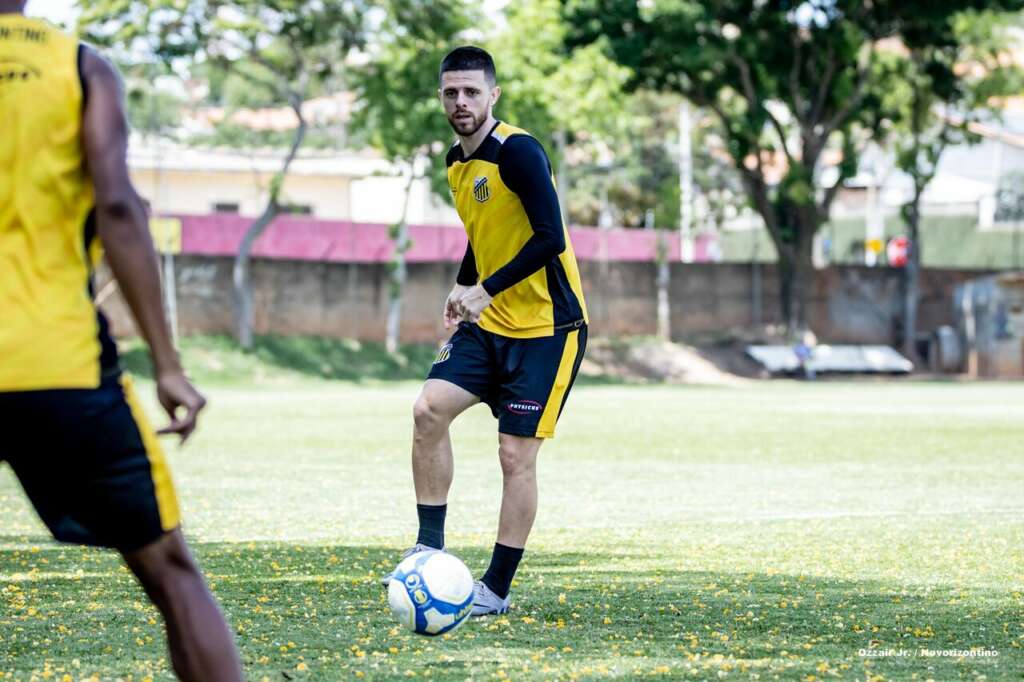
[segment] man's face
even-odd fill
[[[500,95],[500,88],[496,86],[492,87],[487,81],[483,69],[473,71],[448,71],[442,74],[439,94],[447,118],[454,131],[460,136],[468,137],[476,133],[490,115],[493,107]]]

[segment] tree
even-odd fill
[[[571,147],[579,164],[587,169],[612,146],[611,139],[622,139],[627,118],[623,116],[627,101],[623,88],[630,72],[608,58],[597,45],[566,52],[565,44],[570,28],[561,12],[559,0],[521,0],[509,4],[505,11],[506,25],[484,45],[495,55],[498,81],[504,91],[496,109],[496,116],[527,130],[539,140],[549,152],[555,173],[564,217],[572,183],[568,153]]]
[[[432,174],[436,179],[444,169],[443,155],[454,136],[437,97],[440,61],[453,47],[455,36],[470,25],[470,18],[461,0],[394,0],[378,30],[370,64],[356,75],[354,81],[358,104],[352,122],[354,132],[365,136],[369,143],[403,171],[404,186],[399,220],[389,228],[394,245],[394,253],[390,267],[389,306],[386,334],[387,352],[395,353],[398,348],[403,288],[406,280],[405,254],[411,246],[408,234],[408,210],[413,182]],[[431,184],[447,194],[449,185],[445,182]]]
[[[911,194],[901,208],[901,216],[908,232],[908,254],[904,275],[903,351],[909,359],[918,360],[915,344],[921,261],[921,197],[936,174],[944,151],[951,145],[976,143],[981,137],[970,130],[973,123],[998,117],[998,101],[1024,89],[1020,71],[1006,53],[1006,46],[1011,44],[1006,16],[989,12],[958,15],[953,21],[955,40],[947,43],[915,46],[894,56],[901,77],[891,83],[882,96],[883,101],[897,109],[891,117],[896,123],[892,140],[896,166],[911,179]]]
[[[274,0],[266,3],[249,0],[105,0],[84,4],[80,22],[93,40],[129,51],[152,54],[177,67],[202,64],[243,79],[269,102],[287,104],[295,114],[296,126],[279,171],[271,178],[265,208],[244,234],[233,268],[234,301],[237,338],[244,349],[252,346],[253,304],[250,280],[250,256],[255,241],[282,211],[281,190],[287,173],[305,139],[308,126],[301,107],[316,86],[343,70],[350,52],[365,44],[375,3],[370,0],[346,0],[339,2],[302,2],[298,0]]]
[[[844,181],[855,172],[859,154],[870,140],[879,137],[884,121],[876,86],[892,75],[878,63],[879,45],[884,39],[900,37],[909,49],[956,42],[952,19],[960,12],[981,6],[1015,6],[1019,0],[958,0],[940,3],[846,0],[796,3],[780,0],[655,1],[617,0],[564,0],[572,29],[566,42],[571,46],[604,44],[617,61],[633,70],[632,86],[677,92],[716,115],[733,164],[741,176],[752,205],[764,221],[778,252],[783,316],[792,331],[805,327],[812,272],[812,246],[815,233],[829,217],[831,206]],[[829,169],[828,156],[839,158]],[[773,170],[782,176],[774,183]]]

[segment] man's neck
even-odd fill
[[[469,157],[475,152],[490,133],[497,121],[491,114],[482,125],[472,135],[467,137],[459,136],[460,142],[463,152],[463,157]]]

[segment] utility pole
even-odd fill
[[[689,102],[684,99],[679,107],[678,122],[680,139],[679,148],[680,206],[680,258],[682,262],[689,263],[694,261],[693,228],[693,188],[692,145],[692,122]]]

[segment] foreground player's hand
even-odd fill
[[[457,324],[463,318],[459,308],[459,302],[463,295],[471,288],[464,285],[456,284],[448,296],[445,305],[443,315],[445,329],[449,329],[453,324]]]
[[[481,284],[468,289],[459,300],[459,307],[464,318],[474,323],[478,322],[483,311],[489,306],[493,299],[487,292]]]
[[[160,403],[170,418],[170,424],[157,432],[161,434],[178,434],[183,444],[195,429],[199,412],[206,406],[206,400],[192,385],[181,370],[159,374],[157,381],[157,396]]]

